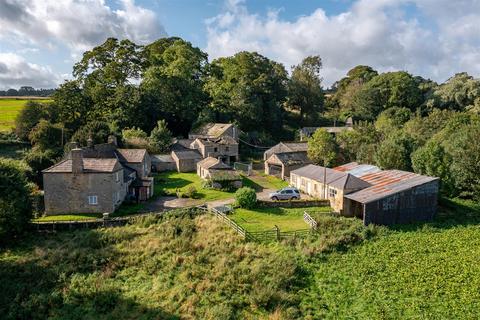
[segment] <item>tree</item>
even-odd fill
[[[329,166],[333,166],[337,157],[337,145],[333,136],[324,129],[318,129],[312,136],[308,141],[308,149],[307,153],[310,160],[315,163],[326,167]]]
[[[427,103],[427,105],[430,109],[435,108],[454,110],[460,111],[471,110],[476,111],[480,105],[480,80],[474,78],[466,73],[458,73],[436,88]]]
[[[374,155],[381,140],[381,134],[378,132],[373,124],[366,122],[360,122],[355,126],[355,130],[339,132],[336,136],[336,141],[339,146],[342,162],[356,161],[360,163],[364,163],[371,164],[375,163]]]
[[[32,130],[29,135],[30,141],[34,147],[42,151],[51,150],[55,152],[56,154],[60,154],[63,148],[64,140],[64,130],[62,125],[57,124],[53,124],[46,120],[42,119]]]
[[[376,163],[380,168],[385,169],[396,169],[400,170],[411,171],[411,154],[414,149],[414,144],[412,139],[404,135],[398,134],[391,134],[382,142],[380,144],[375,153],[374,158]]]
[[[33,101],[28,101],[22,110],[20,111],[15,119],[15,132],[21,140],[27,140],[31,130],[39,123],[41,119],[47,119],[47,109],[45,104]]]
[[[200,111],[206,107],[208,98],[203,89],[205,75],[208,63],[206,54],[198,48],[179,38],[162,38],[145,47],[146,66],[143,76],[143,80],[140,86],[144,113],[149,115],[148,125],[140,127],[148,132],[154,128],[158,120],[165,119],[174,135],[186,135],[190,130],[193,123],[197,118]]]
[[[150,135],[150,143],[151,147],[161,153],[168,152],[169,148],[172,143],[172,135],[167,126],[165,120],[159,120],[156,127],[152,131]]]
[[[226,122],[237,121],[241,130],[253,131],[277,132],[282,126],[282,105],[286,97],[287,74],[283,66],[255,52],[240,52],[231,57],[220,58],[213,61],[210,70],[209,76],[204,89],[209,93],[211,100],[209,106],[215,113],[215,121]]]
[[[87,146],[88,139],[92,138],[94,144],[106,143],[108,140],[108,136],[113,133],[109,126],[106,122],[100,121],[92,121],[82,127],[73,134],[71,141],[77,142],[82,146]]]
[[[329,98],[327,100],[326,104],[329,115],[336,121],[341,117],[346,118],[344,117],[355,115],[355,111],[353,108],[353,100],[359,90],[369,81],[374,77],[378,75],[378,72],[368,66],[359,65],[348,71],[347,76],[338,81],[333,84],[332,89],[334,90],[334,94]]]
[[[25,173],[27,169],[21,165],[18,161],[0,158],[0,241],[4,242],[10,240],[12,236],[18,235],[25,231],[32,216],[32,206],[30,196],[32,190],[27,180]]]
[[[313,121],[323,109],[323,104],[324,98],[322,86],[322,79],[320,75],[320,71],[322,67],[322,62],[320,56],[308,56],[298,65],[293,67],[291,76],[288,83],[288,96],[287,103],[291,108],[299,110],[300,114],[300,121],[304,123],[306,117],[310,117]]]
[[[56,160],[59,156],[58,152],[50,149],[46,150],[42,150],[39,148],[34,148],[25,153],[24,160],[31,170],[27,172],[27,177],[32,181],[42,188],[43,186],[43,182],[42,171],[47,168],[55,164]]]
[[[374,120],[381,111],[392,107],[407,108],[413,111],[422,106],[423,100],[422,93],[419,88],[416,79],[406,72],[392,72],[384,73],[374,77],[359,90],[352,98],[352,107],[357,117],[368,120]]]
[[[444,147],[438,142],[434,140],[429,140],[426,145],[416,150],[412,155],[412,166],[415,172],[420,174],[438,177],[441,179],[441,189],[443,193],[449,196],[455,195],[455,190],[454,181],[452,178],[451,171],[452,157],[446,152]]]
[[[407,108],[401,108],[393,107],[385,110],[381,112],[376,121],[375,126],[377,130],[386,134],[397,129],[400,129],[412,116],[412,112]]]
[[[52,104],[55,110],[56,116],[56,121],[64,124],[65,128],[69,129],[71,133],[74,132],[89,121],[95,120],[97,116],[94,111],[92,99],[86,95],[84,91],[81,87],[79,81],[66,81],[56,90],[52,97],[54,101]]]

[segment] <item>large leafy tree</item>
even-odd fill
[[[308,141],[308,148],[307,153],[309,158],[313,163],[322,165],[323,166],[331,166],[335,165],[337,157],[337,152],[338,148],[336,143],[334,137],[324,129],[317,129]]]
[[[150,115],[148,125],[141,126],[144,130],[149,131],[156,125],[158,120],[163,119],[167,121],[170,130],[176,135],[183,135],[187,134],[201,109],[207,105],[207,96],[203,90],[204,81],[207,64],[207,55],[198,48],[179,38],[162,38],[145,47],[146,66],[143,76],[143,80],[140,87],[142,91],[144,108],[146,114]]]
[[[286,97],[287,72],[282,65],[254,52],[240,52],[231,57],[221,58],[213,61],[205,88],[212,100],[209,106],[213,113],[214,120],[218,121],[237,122],[242,130],[249,131],[260,131],[273,132],[278,131],[282,124],[282,106]]]
[[[379,73],[369,66],[359,65],[348,71],[346,77],[334,83],[332,88],[334,92],[326,101],[327,113],[333,120],[337,120],[340,118],[344,118],[355,114],[352,107],[354,98],[359,90],[369,81]]]
[[[359,118],[373,120],[384,110],[392,107],[407,108],[413,111],[421,107],[423,100],[422,91],[419,89],[417,80],[406,72],[401,71],[399,72],[390,72],[381,74],[373,78],[360,89],[352,98],[352,107],[355,114]]]
[[[109,38],[102,44],[84,53],[82,59],[74,65],[73,74],[78,84],[82,89],[84,94],[92,101],[93,106],[89,108],[88,115],[90,119],[102,120],[110,122],[118,122],[120,126],[134,125],[128,120],[134,120],[135,117],[124,118],[124,114],[130,115],[135,114],[140,115],[142,110],[137,109],[140,105],[136,87],[131,85],[135,82],[139,81],[146,64],[145,57],[142,47],[126,39],[120,41],[114,38]]]
[[[316,120],[319,114],[323,109],[324,96],[322,86],[322,79],[320,75],[320,71],[322,67],[322,62],[320,56],[308,56],[298,65],[293,67],[291,76],[288,83],[288,97],[287,102],[290,107],[299,111],[301,124],[305,124],[306,120],[309,119],[312,121]]]
[[[409,171],[411,170],[411,154],[414,150],[415,147],[414,142],[410,137],[398,133],[389,135],[385,140],[381,142],[376,151],[374,156],[375,162],[381,169],[395,169]]]
[[[427,103],[430,108],[437,108],[461,111],[468,110],[478,113],[480,113],[480,80],[474,78],[466,73],[458,73],[441,85],[436,88]]]
[[[28,140],[28,137],[31,130],[39,123],[41,119],[48,119],[48,105],[34,101],[28,101],[23,109],[20,111],[15,120],[15,132],[20,139],[24,140]]]
[[[356,161],[362,163],[366,163],[371,164],[375,163],[374,155],[381,140],[381,134],[376,129],[374,125],[370,123],[362,121],[355,126],[355,130],[349,131],[344,131],[336,135],[336,141],[339,146],[341,159],[345,162]]]

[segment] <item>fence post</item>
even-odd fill
[[[276,224],[275,227],[276,235],[278,242],[280,239],[280,230],[278,226]]]

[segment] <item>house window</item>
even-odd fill
[[[334,197],[332,198],[336,197],[337,193],[337,190],[333,188],[329,188],[329,197]]]
[[[218,150],[218,148],[216,146],[214,149],[214,152],[217,152]]]
[[[303,178],[301,178],[301,187],[305,188],[306,186],[306,180]]]
[[[118,170],[115,174],[115,179],[117,183],[120,179],[119,171]]]
[[[98,203],[98,198],[95,194],[94,196],[88,196],[88,199],[89,205],[97,205]]]
[[[116,202],[120,202],[120,193],[118,190],[116,193]]]

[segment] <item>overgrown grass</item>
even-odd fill
[[[234,193],[210,189],[204,189],[202,186],[202,179],[195,173],[164,172],[157,175],[155,189],[156,193],[167,195],[176,195],[177,188],[181,192],[186,192],[189,187],[193,186],[197,189],[196,198],[208,201],[218,200],[222,199],[233,198]]]
[[[277,225],[281,231],[291,231],[304,229],[308,229],[309,225],[303,220],[303,214],[306,210],[310,215],[319,212],[328,212],[332,209],[328,207],[315,207],[311,208],[265,208],[245,209],[239,208],[235,209],[233,214],[228,216],[248,231],[253,232],[260,231],[271,230]]]
[[[0,131],[9,131],[14,128],[15,123],[15,119],[18,114],[29,100],[27,99],[0,99]],[[52,100],[46,99],[44,100],[39,98],[38,102],[47,102]]]
[[[469,201],[442,199],[440,216],[431,223],[389,227],[364,227],[359,219],[338,217],[329,213],[316,211],[309,213],[319,222],[319,231],[316,236],[291,242],[262,244],[242,242],[238,235],[211,215],[196,216],[185,210],[163,216],[139,218],[135,225],[104,230],[67,232],[50,235],[33,235],[0,252],[0,311],[3,318],[51,318],[86,319],[92,318],[230,319],[477,319],[480,306],[480,269],[477,264],[480,253],[480,205]]]
[[[87,213],[83,214],[74,214],[56,215],[44,216],[34,219],[33,220],[33,221],[38,222],[61,221],[74,221],[91,220],[100,218],[103,216],[100,214],[92,213],[90,214]]]
[[[211,215],[196,216],[192,214],[170,214],[168,218],[140,218],[135,225],[112,229],[67,232],[50,235],[33,236],[0,253],[0,278],[1,284],[0,311],[4,319],[206,319],[296,319],[300,317],[296,306],[299,301],[295,293],[303,272],[298,263],[299,255],[279,245],[275,247],[252,243],[244,243],[239,236]]]

